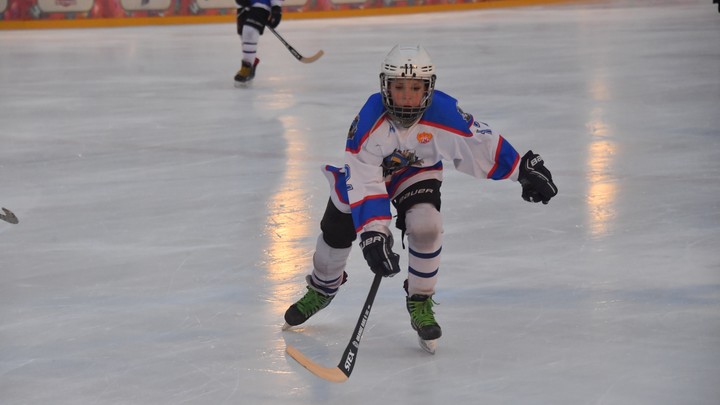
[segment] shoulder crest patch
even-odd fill
[[[359,119],[359,115],[357,115],[352,123],[350,128],[348,132],[347,139],[352,139],[355,135],[357,131],[358,127]]]
[[[432,140],[433,136],[431,133],[427,132],[421,132],[417,134],[417,138],[418,142],[422,144],[426,144],[430,142]]]

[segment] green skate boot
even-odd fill
[[[434,302],[431,296],[417,294],[406,298],[406,305],[410,315],[412,328],[417,331],[421,348],[434,355],[436,349],[437,341],[442,335],[442,331],[440,325],[435,321],[433,309]]]
[[[308,290],[302,298],[288,308],[284,314],[285,323],[281,330],[286,330],[291,327],[299,325],[303,323],[316,313],[329,305],[335,295],[326,295],[311,287],[310,284],[314,285],[311,280],[310,276],[307,276]],[[341,285],[347,281],[347,273],[343,272]]]

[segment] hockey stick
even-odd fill
[[[296,59],[303,63],[310,63],[314,62],[320,58],[324,54],[323,50],[319,50],[315,55],[308,57],[303,56],[293,47],[278,33],[270,26],[265,27],[270,30],[283,44],[290,52]]]
[[[339,383],[347,381],[351,374],[354,367],[361,339],[377,292],[383,275],[376,274],[365,302],[364,307],[357,322],[350,341],[346,347],[344,352],[337,367],[325,367],[314,362],[301,353],[297,348],[287,344],[286,352],[304,367],[317,376],[326,380]]]
[[[4,214],[0,213],[0,219],[12,224],[18,224],[18,219],[13,212],[12,212],[5,208],[1,208],[4,213]]]

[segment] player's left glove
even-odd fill
[[[549,200],[557,194],[558,190],[552,179],[551,173],[544,165],[543,159],[539,155],[535,154],[530,150],[522,157],[520,165],[520,170],[518,179],[522,186],[522,198],[527,201],[536,203],[542,201],[543,204],[548,204]]]
[[[267,25],[274,29],[275,28],[279,25],[282,17],[282,7],[277,5],[271,7],[271,13]]]
[[[399,261],[399,255],[392,251],[393,241],[392,234],[387,235],[381,232],[373,231],[362,232],[360,246],[364,256],[370,268],[373,273],[382,275],[384,277],[391,277],[400,272]]]

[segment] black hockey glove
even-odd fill
[[[556,186],[553,182],[551,173],[544,165],[542,157],[534,153],[530,150],[522,157],[520,165],[520,170],[518,179],[522,186],[522,198],[526,201],[538,203],[542,201],[543,204],[548,204],[549,200],[557,194],[558,190]]]
[[[277,5],[271,7],[271,14],[268,21],[267,25],[274,29],[275,28],[279,25],[282,17],[282,7]]]
[[[380,232],[374,231],[369,231],[361,234],[361,241],[360,245],[364,256],[372,272],[387,277],[391,277],[400,272],[399,261],[399,255],[392,252],[393,240],[392,235],[386,235]]]

